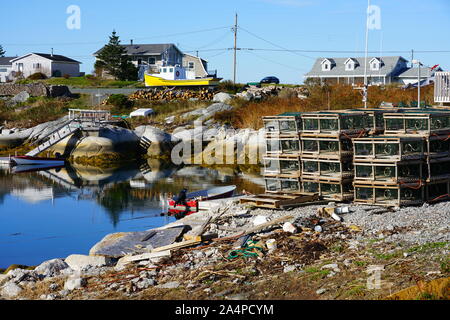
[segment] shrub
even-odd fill
[[[233,81],[229,80],[224,80],[226,81],[221,81],[218,86],[218,90],[222,92],[232,93],[236,93],[245,86],[243,84],[233,83]]]
[[[64,74],[63,77],[65,79],[69,79],[71,76],[68,74]]]
[[[113,94],[107,99],[107,104],[114,106],[113,112],[120,112],[126,109],[126,110],[131,108],[134,104],[133,101],[129,100],[127,95],[119,94]]]
[[[44,74],[40,72],[36,72],[38,73],[31,74],[28,78],[28,79],[33,80],[40,80],[47,79],[47,76]]]

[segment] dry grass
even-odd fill
[[[275,97],[259,102],[254,102],[240,103],[236,105],[234,110],[216,115],[215,119],[224,122],[228,122],[238,128],[249,128],[258,129],[263,126],[262,117],[265,116],[275,115],[286,112],[300,112],[320,110],[327,110],[350,109],[362,107],[361,96],[361,92],[347,85],[337,84],[338,85],[318,86],[312,86],[308,88],[310,94],[307,99],[299,99],[290,95],[285,95],[281,97]],[[395,104],[401,103],[408,104],[417,100],[417,89],[408,89],[404,90],[397,86],[392,85],[383,87],[374,86],[369,88],[369,97],[368,106],[373,108],[377,107],[383,102],[391,102]],[[422,100],[429,104],[433,104],[433,86],[428,86],[421,89]]]

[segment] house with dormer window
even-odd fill
[[[305,79],[318,79],[321,83],[325,82],[330,83],[338,83],[356,85],[364,83],[364,75],[367,75],[368,84],[373,85],[379,85],[402,82],[399,75],[410,69],[407,65],[407,60],[400,56],[387,56],[383,57],[368,57],[366,61],[365,57],[356,57],[332,58],[328,57],[318,58],[315,62],[310,72],[304,75]],[[367,61],[367,68],[365,63]]]

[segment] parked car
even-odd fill
[[[262,83],[266,83],[271,84],[269,83],[279,84],[280,82],[278,78],[273,76],[269,76],[264,78],[259,82]]]

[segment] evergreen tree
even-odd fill
[[[0,44],[0,57],[4,57],[6,52],[4,51],[2,46]]]
[[[126,55],[126,49],[120,45],[120,40],[115,31],[114,30],[109,38],[109,43],[104,46],[97,56],[97,61],[95,64],[95,69],[99,68],[104,69],[107,71],[118,80],[137,80],[138,69],[131,63],[130,57]]]

